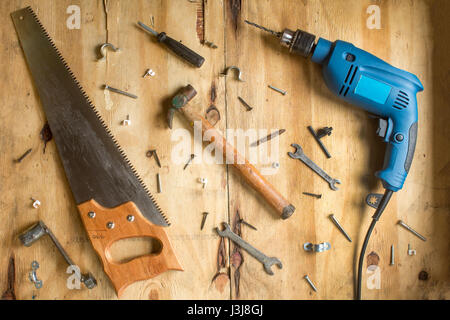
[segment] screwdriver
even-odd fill
[[[201,67],[205,60],[204,58],[187,47],[179,42],[168,36],[163,32],[159,33],[147,26],[141,22],[138,22],[138,25],[148,32],[152,34],[157,37],[158,41],[164,44],[172,51],[177,55],[185,60],[191,64],[199,68]]]

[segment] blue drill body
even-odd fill
[[[411,165],[416,144],[418,125],[418,115],[416,93],[423,90],[423,86],[418,78],[412,74],[394,67],[371,54],[354,46],[350,43],[338,40],[333,43],[320,37],[311,55],[311,60],[322,65],[324,80],[329,89],[340,98],[363,109],[380,118],[378,133],[388,144],[382,169],[375,174],[382,180],[384,188],[394,191],[401,190]]]
[[[280,39],[280,43],[291,51],[304,57],[311,57],[312,61],[322,65],[325,83],[332,92],[340,98],[356,106],[360,107],[379,118],[379,127],[377,132],[388,144],[382,170],[376,172],[376,176],[380,178],[385,189],[391,191],[397,191],[402,188],[412,162],[418,133],[418,115],[416,94],[424,89],[416,75],[394,67],[373,55],[356,47],[350,43],[339,40],[332,42],[322,38],[315,42],[316,36],[299,29],[295,31],[288,29],[278,32],[266,28],[249,21],[244,21],[249,24],[270,33]]]

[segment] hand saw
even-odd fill
[[[27,7],[12,13],[11,16],[48,121],[70,186],[82,220],[94,248],[103,263],[104,270],[112,282],[119,297],[126,286],[136,281],[148,279],[168,270],[182,270],[163,227],[170,225],[132,165],[104,122],[31,8]],[[141,256],[122,264],[114,262],[109,251],[112,244],[119,240],[134,237],[151,237],[158,240],[161,248],[158,253]]]

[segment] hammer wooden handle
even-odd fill
[[[211,141],[215,143],[216,149],[222,150],[222,151],[227,163],[231,163],[241,174],[250,185],[263,196],[266,200],[277,212],[284,220],[290,217],[295,210],[295,207],[291,204],[265,179],[255,167],[230,144],[227,141],[206,119],[196,112],[194,111],[192,105],[187,104],[179,110],[193,127],[195,121],[201,121],[203,134],[207,131],[212,137]]]

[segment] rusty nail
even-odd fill
[[[31,153],[32,149],[31,148],[29,149],[21,156],[19,158],[15,160],[15,162],[20,163],[25,157]]]

